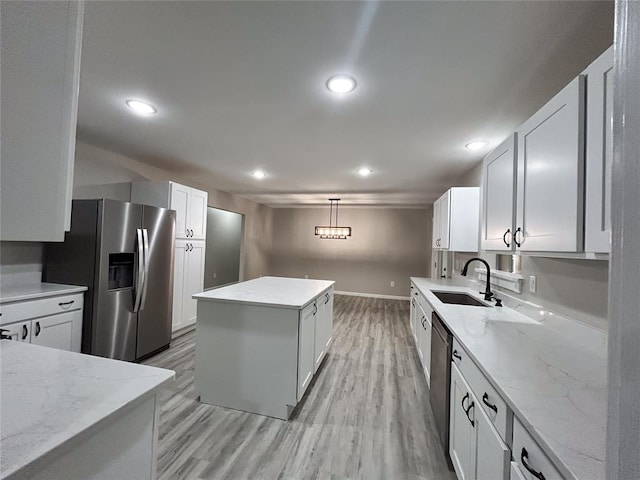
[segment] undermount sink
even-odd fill
[[[431,291],[438,299],[444,303],[448,304],[465,305],[469,306],[488,307],[488,306],[475,298],[465,293],[453,292]]]

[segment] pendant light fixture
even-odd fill
[[[329,226],[315,226],[315,235],[320,237],[322,239],[346,239],[351,236],[351,227],[339,226],[338,221],[338,206],[339,198],[330,198],[330,219]],[[335,203],[335,227],[333,224],[333,207]]]

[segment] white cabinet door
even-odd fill
[[[184,290],[185,273],[186,265],[187,246],[189,242],[185,240],[176,240],[175,244],[174,259],[174,278],[173,299],[172,330],[175,331],[186,325],[183,318]]]
[[[3,335],[7,335],[10,336],[12,340],[17,341],[29,343],[31,342],[31,321],[25,321],[27,322],[12,323],[14,324],[4,325],[0,327],[3,331]]]
[[[84,3],[76,1],[59,2],[1,2],[0,53],[2,76],[0,142],[2,146],[0,166],[0,241],[62,241],[66,230],[70,227],[71,202],[73,179]]]
[[[449,190],[440,198],[439,213],[439,248],[449,248],[450,228],[450,209],[451,191]]]
[[[527,480],[516,462],[511,462],[510,471],[510,480]]]
[[[183,290],[183,324],[190,325],[196,321],[197,315],[197,301],[191,297],[192,295],[203,292],[204,274],[204,262],[205,242],[200,241],[187,242],[185,261],[185,272]]]
[[[586,183],[585,206],[585,251],[605,253],[610,252],[611,236],[610,204],[611,192],[612,133],[613,76],[613,47],[611,47],[589,66],[585,72],[587,80],[586,141]]]
[[[416,324],[415,326],[416,330],[415,335],[416,345],[421,363],[424,364],[422,344],[422,340],[424,329],[423,325],[424,325],[427,319],[426,314],[418,302],[416,313]]]
[[[207,211],[208,193],[192,188],[190,191],[188,206],[187,227],[191,230],[190,234],[190,238],[195,239],[200,239],[204,240],[206,237],[206,229]]]
[[[434,202],[433,206],[432,229],[432,248],[439,248],[440,232],[440,198]]]
[[[80,352],[82,320],[82,309],[69,312],[40,318],[32,321],[31,342],[33,344],[75,352]]]
[[[487,250],[510,251],[515,248],[512,239],[512,234],[514,230],[515,213],[516,161],[517,135],[513,134],[485,158],[483,164],[482,209],[481,248]]]
[[[483,410],[479,406],[478,401],[473,395],[475,404],[474,413],[476,434],[475,471],[475,480],[508,480],[510,455],[510,450],[504,443],[498,433],[492,425],[489,419]]]
[[[326,343],[325,339],[326,333],[326,329],[325,308],[324,304],[325,296],[323,295],[317,298],[313,303],[314,307],[315,324],[314,347],[314,373],[317,371],[323,359],[326,352],[325,347]]]
[[[584,76],[579,76],[529,119],[517,131],[518,141],[517,195],[516,247],[524,251],[541,251],[574,252],[581,251],[583,247],[583,184],[584,150],[583,145],[584,123],[584,103],[585,81]]]
[[[171,182],[171,197],[170,208],[176,211],[176,238],[190,238],[190,232],[188,229],[188,211],[189,197],[191,189],[189,187]]]
[[[419,330],[420,328],[419,343],[420,355],[422,362],[423,371],[428,385],[430,385],[430,373],[431,339],[431,318],[432,310],[428,308],[424,313],[424,320],[421,320],[420,325],[418,325]]]
[[[314,370],[315,323],[315,306],[311,304],[301,311],[300,315],[298,333],[298,365],[297,398],[298,402],[301,400],[313,376]]]
[[[334,291],[332,288],[326,295],[327,298],[324,304],[324,308],[325,340],[325,354],[327,353],[332,343],[333,337],[333,315],[334,295]]]
[[[417,293],[414,287],[412,287],[410,298],[410,329],[417,347],[416,329],[417,301]]]
[[[453,361],[451,365],[450,424],[450,435],[449,452],[458,480],[472,480],[475,469],[475,435],[473,421],[474,409],[471,405],[472,399],[471,391]]]

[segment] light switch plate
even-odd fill
[[[391,281],[390,283],[390,287],[395,287],[395,281]]]
[[[530,277],[529,275],[529,291],[532,293],[536,293],[537,285],[536,276],[531,275]]]

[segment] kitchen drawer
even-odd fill
[[[505,402],[485,376],[467,354],[458,341],[454,339],[452,359],[458,367],[471,388],[479,403],[502,438],[503,441],[508,444],[511,437],[511,420],[512,414]]]
[[[432,306],[429,304],[425,297],[421,294],[419,294],[417,298],[418,298],[418,302],[419,304],[422,308],[424,312],[428,315],[429,321],[430,323],[431,319],[431,313],[433,310]]]
[[[514,417],[513,438],[513,444],[512,455],[523,477],[527,480],[535,480],[541,476],[535,477],[530,471],[540,472],[546,480],[562,480],[563,476],[558,471],[540,447],[516,417]]]
[[[0,310],[2,314],[0,317],[0,325],[56,314],[76,310],[83,308],[83,293],[71,294],[17,302],[9,303],[0,306]]]

